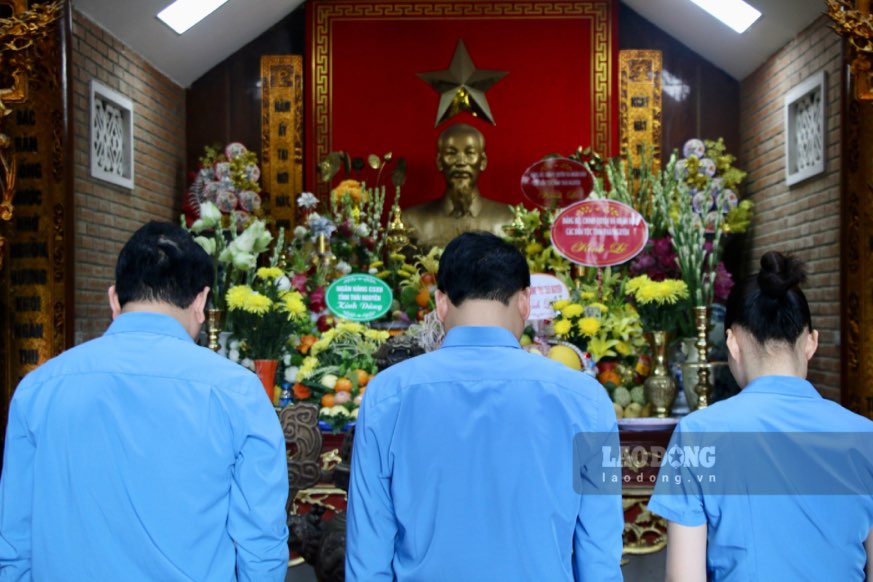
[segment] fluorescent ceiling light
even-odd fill
[[[179,34],[183,33],[229,0],[177,0],[159,12],[157,17]]]
[[[762,13],[742,0],[692,0],[690,1],[699,6],[713,16],[734,30],[738,33],[742,33],[746,30],[761,16]]]

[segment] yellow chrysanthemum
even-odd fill
[[[308,355],[303,361],[296,376],[296,381],[299,382],[305,379],[313,373],[319,364],[318,359]]]
[[[554,323],[554,330],[556,334],[561,337],[565,337],[569,334],[572,329],[572,323],[567,320],[559,320]]]
[[[263,315],[269,312],[272,306],[272,302],[270,298],[257,292],[253,291],[245,298],[242,308],[246,312],[258,315]]]
[[[279,278],[284,274],[281,268],[275,267],[262,267],[256,270],[256,276],[263,280],[267,280],[271,281]]]
[[[597,308],[600,312],[605,314],[609,312],[609,308],[608,306],[600,302],[590,303],[589,307]]]
[[[628,281],[625,286],[625,291],[629,294],[635,295],[638,289],[650,281],[647,275],[642,275],[633,278]]]
[[[578,323],[578,328],[581,334],[589,337],[595,335],[600,330],[601,324],[599,319],[592,317],[582,317]]]
[[[339,332],[350,333],[361,333],[365,330],[364,326],[359,323],[351,322],[342,322],[337,325],[337,329]]]
[[[303,315],[308,311],[301,295],[299,292],[288,292],[282,296],[285,310],[288,312],[290,317],[299,317]]]
[[[563,317],[567,318],[578,317],[585,311],[581,304],[573,303],[568,305],[561,309],[561,313]]]
[[[251,288],[245,285],[236,285],[227,290],[226,297],[227,304],[229,310],[236,310],[241,309],[244,307],[247,297],[253,292]]]
[[[372,340],[380,342],[387,340],[390,336],[389,332],[381,330],[367,329],[364,334],[366,338]]]
[[[310,349],[310,353],[314,356],[316,356],[330,345],[330,340],[323,337],[313,344]]]
[[[569,300],[561,299],[563,300],[559,300],[552,303],[552,308],[557,311],[559,311],[570,304]]]
[[[580,299],[584,301],[589,301],[595,298],[595,293],[590,291],[584,291],[580,293]]]

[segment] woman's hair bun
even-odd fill
[[[776,251],[769,251],[761,257],[761,269],[757,278],[758,285],[762,293],[768,296],[776,298],[782,297],[791,289],[806,281],[806,273],[802,261],[791,256],[784,255]]]

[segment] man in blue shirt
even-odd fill
[[[0,580],[141,581],[285,580],[288,555],[284,507],[288,490],[284,439],[277,418],[256,376],[192,341],[200,330],[213,273],[209,256],[178,226],[153,222],[139,229],[122,249],[117,263],[115,284],[108,292],[114,322],[102,337],[78,346],[44,364],[20,382],[11,403],[0,492]]]
[[[449,332],[439,350],[402,362],[382,372],[369,384],[356,427],[348,510],[346,576],[349,581],[584,580],[603,582],[623,579],[620,568],[623,520],[619,490],[600,485],[601,473],[589,474],[584,463],[574,462],[574,442],[580,434],[594,436],[598,471],[602,444],[618,445],[615,411],[602,387],[589,376],[522,350],[518,342],[530,310],[530,277],[525,259],[518,250],[490,233],[464,233],[449,243],[442,256],[438,273],[437,314]]]

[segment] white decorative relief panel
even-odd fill
[[[134,187],[133,158],[133,106],[131,100],[101,84],[93,79],[90,84],[91,117],[90,122],[90,167],[92,176],[130,189]]]
[[[825,72],[821,71],[793,88],[786,94],[784,107],[785,119],[786,184],[792,185],[824,172],[825,168],[826,139],[825,108]]]

